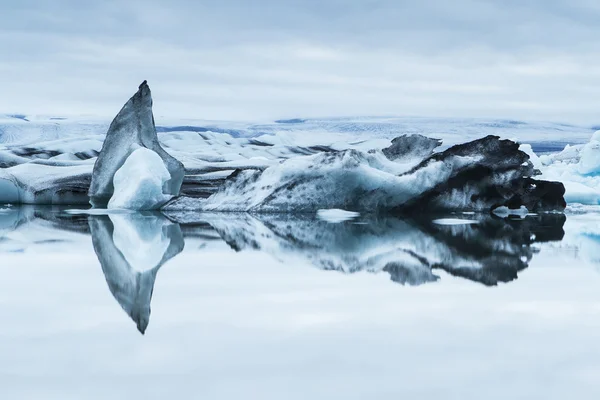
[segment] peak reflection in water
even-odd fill
[[[181,252],[184,247],[184,239],[179,225],[171,222],[161,214],[149,213],[137,213],[135,214],[119,214],[96,216],[89,216],[89,223],[94,249],[102,267],[110,291],[126,313],[131,317],[136,324],[139,331],[143,334],[149,324],[150,310],[150,304],[157,272],[163,264]]]

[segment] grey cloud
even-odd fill
[[[391,0],[217,1],[124,1],[24,0],[0,3],[0,111],[47,113],[94,113],[111,115],[141,80],[148,78],[155,92],[157,110],[168,116],[228,119],[266,119],[289,116],[369,114],[487,116],[595,122],[600,108],[600,40],[600,4],[593,0],[463,0],[395,1]]]

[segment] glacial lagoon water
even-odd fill
[[[405,218],[359,216],[351,219],[322,220],[313,215],[184,214],[132,213],[90,215],[58,208],[3,207],[0,213],[0,336],[0,393],[2,399],[191,399],[393,399],[402,398],[435,399],[597,399],[600,389],[600,214],[530,215],[523,219],[503,219],[486,215],[442,215]]]

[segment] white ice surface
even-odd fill
[[[294,157],[268,168],[262,172],[244,171],[236,179],[224,188],[205,200],[192,201],[168,204],[171,209],[201,209],[205,211],[252,211],[275,212],[315,212],[320,209],[331,208],[372,211],[392,208],[400,205],[450,177],[456,169],[477,161],[474,157],[450,157],[443,161],[434,161],[410,174],[400,175],[412,166],[390,161],[379,151],[366,153],[358,150],[349,150],[344,152],[334,153],[323,153],[311,156]],[[456,208],[464,207],[464,204],[456,203]]]
[[[114,193],[109,202],[107,207],[110,209],[121,209],[146,210],[157,209],[174,196],[163,194],[163,186],[171,177],[160,156],[151,150],[146,148],[140,147],[132,152],[120,169],[118,169],[113,178],[114,189]]]
[[[581,157],[579,163],[578,172],[584,175],[595,175],[600,174],[600,131],[595,132],[590,141],[590,142],[585,145],[581,153]]]
[[[545,155],[540,158],[542,165],[541,169],[542,173],[541,179],[559,181],[563,183],[566,191],[565,196],[566,203],[578,203],[591,205],[600,204],[600,131],[593,134],[589,142],[582,146],[568,146],[561,152],[550,155]]]
[[[523,151],[524,152],[529,156],[534,168],[539,169],[543,167],[542,161],[540,159],[535,153],[532,148],[533,147],[529,144],[521,144],[519,148],[519,150]]]

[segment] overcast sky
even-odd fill
[[[600,123],[600,1],[596,0],[268,0],[157,1],[117,0],[90,1],[70,0],[0,0],[0,112],[73,115],[82,114],[113,116],[145,78],[152,89],[157,116],[215,119],[262,120],[291,117],[368,115],[490,117],[589,123]]]

